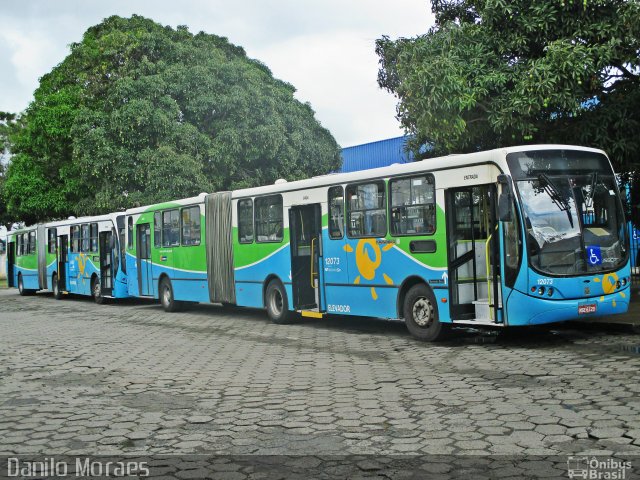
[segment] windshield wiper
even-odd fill
[[[575,227],[574,226],[573,219],[571,213],[571,208],[567,199],[564,198],[558,188],[548,176],[548,175],[544,173],[539,173],[538,178],[539,182],[545,181],[544,182],[546,186],[543,187],[550,197],[553,202],[561,211],[565,211],[567,214],[571,228]]]
[[[591,175],[590,189],[588,198],[585,198],[585,205],[588,209],[592,207],[596,188],[598,183],[598,172],[592,172]]]

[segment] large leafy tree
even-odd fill
[[[265,65],[247,57],[243,49],[230,43],[224,38],[205,33],[191,34],[184,26],[173,29],[138,16],[124,18],[113,16],[88,30],[80,43],[71,45],[71,53],[56,67],[42,78],[33,100],[23,117],[24,125],[10,136],[12,155],[6,178],[5,194],[10,215],[29,222],[49,217],[91,214],[224,189],[251,186],[271,182],[280,177],[291,179],[330,172],[339,166],[339,148],[331,134],[318,123],[310,106],[295,100],[293,86],[273,77]]]
[[[7,207],[7,203],[5,198],[4,189],[6,174],[6,164],[9,154],[9,137],[12,131],[20,127],[20,118],[14,114],[0,111],[0,225],[4,225],[9,226],[11,222]]]
[[[432,0],[437,24],[426,33],[415,38],[392,40],[385,36],[377,41],[377,52],[380,58],[379,85],[398,96],[397,114],[404,128],[414,136],[414,147],[431,142],[434,146],[433,154],[472,151],[500,146],[544,142],[572,143],[603,148],[609,153],[617,170],[629,176],[640,169],[640,23],[640,3],[635,0]]]

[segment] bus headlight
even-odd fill
[[[547,294],[550,298],[553,295],[554,291],[555,290],[551,287],[550,287],[547,292]]]
[[[540,286],[538,289],[538,294],[543,295],[545,292],[545,288],[544,286]]]
[[[623,279],[622,277],[621,283],[623,287],[626,286],[627,282],[627,280],[625,276]]]

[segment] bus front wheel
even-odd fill
[[[405,322],[410,333],[418,340],[431,342],[441,340],[446,337],[449,329],[449,325],[442,324],[439,320],[438,310],[436,300],[431,290],[425,284],[418,284],[410,288],[405,298],[404,302],[403,311]]]
[[[280,324],[285,324],[290,322],[291,318],[291,313],[288,309],[288,301],[286,291],[282,283],[276,280],[272,280],[268,285],[265,294],[265,302],[268,316],[273,323]]]
[[[165,277],[161,280],[159,288],[159,295],[161,304],[163,308],[166,312],[176,312],[181,309],[182,303],[175,300],[171,282],[168,278]]]
[[[62,293],[59,285],[57,273],[52,276],[52,285],[53,295],[56,300],[61,300],[62,298]]]

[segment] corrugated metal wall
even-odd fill
[[[407,139],[404,135],[399,137],[393,138],[350,147],[342,149],[343,164],[340,172],[343,173],[387,166],[396,163],[405,163],[413,161],[413,155],[404,151]]]

